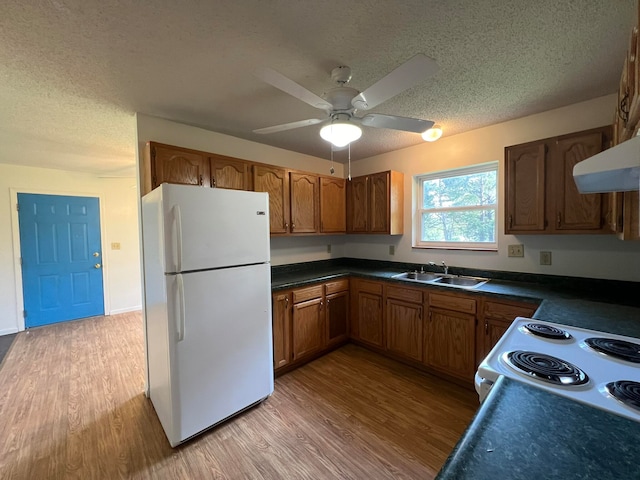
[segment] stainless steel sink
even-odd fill
[[[391,276],[393,277],[391,278],[408,280],[417,282],[447,286],[466,288],[475,288],[486,283],[490,279],[476,277],[448,275],[430,272],[405,272]]]
[[[430,272],[406,272],[392,276],[392,278],[411,280],[423,282],[429,282],[442,277],[442,274],[438,274]]]
[[[435,283],[442,285],[456,286],[460,287],[469,288],[475,288],[485,283],[490,279],[483,278],[460,276],[444,276],[433,281]]]

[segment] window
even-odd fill
[[[414,229],[416,233],[414,246],[419,247],[497,250],[496,236],[497,178],[498,161],[458,169],[417,176],[417,208]]]

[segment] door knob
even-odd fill
[[[93,255],[95,257],[99,257],[100,255],[100,253],[98,252],[94,252]]]
[[[97,269],[101,268],[101,264],[100,263],[96,263],[94,266],[95,269]]]

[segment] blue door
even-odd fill
[[[23,289],[26,328],[104,314],[102,263],[100,233],[99,198],[18,193],[20,242],[22,265]]]

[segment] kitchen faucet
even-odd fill
[[[444,263],[446,262],[442,261],[442,267],[445,275],[449,274],[448,273],[449,267]],[[429,262],[429,266],[430,265],[435,267],[436,266],[435,262]]]

